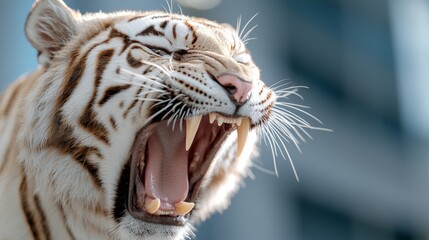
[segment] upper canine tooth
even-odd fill
[[[216,114],[214,113],[209,113],[209,121],[211,125],[216,119]]]
[[[237,146],[236,157],[238,158],[241,154],[244,148],[245,144],[247,140],[248,135],[250,128],[250,119],[248,118],[243,118],[241,122],[241,124],[237,129],[237,136],[238,134],[237,141]]]
[[[221,126],[223,124],[224,120],[224,118],[220,117],[217,118],[218,126]]]
[[[175,210],[177,214],[182,216],[187,214],[188,213],[194,208],[195,204],[195,203],[190,202],[186,202],[182,201],[174,204],[175,208]]]
[[[151,199],[153,198],[147,197],[145,201],[145,207],[146,211],[150,214],[153,214],[157,212],[160,207],[161,203],[159,198]]]
[[[192,144],[198,129],[202,118],[202,115],[197,115],[199,116],[194,116],[190,118],[186,119],[186,150],[187,152],[190,148]]]

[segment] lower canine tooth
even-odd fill
[[[242,122],[241,123],[237,129],[237,136],[238,134],[237,142],[237,146],[236,157],[238,158],[241,154],[244,148],[250,128],[250,119],[248,118],[243,118]]]
[[[153,199],[149,197],[147,197],[145,203],[145,207],[146,211],[150,214],[153,214],[157,212],[160,207],[160,199],[157,198]]]
[[[195,203],[190,202],[186,202],[182,201],[174,204],[175,208],[177,214],[182,216],[187,214],[188,213],[194,208],[195,204]]]

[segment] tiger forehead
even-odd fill
[[[235,42],[240,42],[238,36],[232,31],[215,22],[203,19],[172,14],[158,14],[150,14],[132,17],[126,21],[123,21],[116,24],[115,28],[132,38],[147,37],[164,37],[168,39],[169,44],[176,48],[192,48],[197,49],[209,45],[216,50],[215,46],[232,50],[243,46],[242,44],[238,44]]]

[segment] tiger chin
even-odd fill
[[[261,81],[258,67],[254,64],[244,41],[231,26],[203,19],[162,12],[130,12],[82,14],[69,8],[60,0],[37,0],[28,16],[25,29],[28,40],[38,52],[39,69],[19,79],[1,95],[0,110],[1,152],[0,167],[0,239],[182,239],[193,236],[193,226],[209,217],[214,212],[224,210],[241,182],[249,173],[252,158],[256,155],[257,130],[265,127],[272,118],[277,95]],[[285,96],[296,92],[281,91]],[[277,136],[282,133],[271,131]]]

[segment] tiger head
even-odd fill
[[[275,115],[274,105],[278,96],[260,80],[260,73],[242,39],[231,26],[203,19],[162,12],[130,12],[83,14],[72,10],[59,0],[40,0],[35,3],[26,23],[26,35],[38,53],[42,71],[35,89],[28,98],[26,114],[20,136],[22,147],[21,159],[27,174],[34,182],[36,191],[42,194],[44,200],[60,207],[65,214],[70,232],[91,234],[122,239],[181,239],[191,232],[192,225],[206,219],[211,213],[225,209],[242,179],[248,175],[258,133],[277,115],[284,129],[271,132],[272,136],[282,137],[292,119],[282,118],[282,114]],[[283,90],[284,96],[296,92]]]

